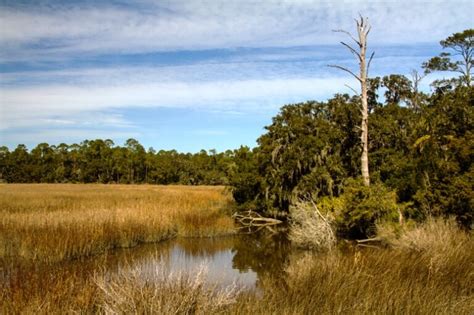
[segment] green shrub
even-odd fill
[[[375,183],[368,187],[363,184],[361,180],[355,180],[351,179],[347,183],[342,194],[338,197],[334,198],[324,198],[317,204],[323,213],[332,213],[336,222],[338,233],[348,237],[355,238],[373,236],[375,233],[375,224],[379,221],[385,220],[394,221],[399,217],[398,213],[401,207],[397,202],[396,192],[390,190],[381,183]]]

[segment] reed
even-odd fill
[[[94,272],[74,271],[70,269],[51,270],[47,278],[36,272],[13,275],[17,281],[0,281],[0,312],[7,314],[33,313],[42,314],[84,313],[115,314],[304,314],[471,314],[474,307],[474,289],[472,285],[474,278],[472,241],[456,249],[457,253],[447,253],[451,258],[444,263],[442,269],[434,267],[431,254],[421,254],[401,249],[357,250],[346,252],[332,251],[325,254],[301,253],[292,256],[281,279],[271,278],[260,278],[260,291],[243,291],[235,286],[221,287],[206,284],[205,273],[186,275],[168,275],[158,264],[151,274],[138,269],[121,268],[114,270],[99,268]]]
[[[270,281],[266,284],[263,297],[254,294],[242,295],[228,312],[236,314],[419,314],[471,314],[474,309],[474,261],[473,240],[468,238],[456,247],[438,246],[437,250],[415,251],[406,248],[388,249],[366,249],[343,253],[337,251],[316,255],[307,253],[296,255],[291,258],[284,277],[284,286]]]
[[[91,255],[120,247],[130,247],[145,242],[158,242],[178,235],[187,236],[213,236],[234,233],[233,220],[224,212],[231,204],[231,199],[223,187],[218,187],[102,185],[1,185],[0,190],[0,257],[15,257],[48,262],[54,262]]]
[[[117,262],[105,254],[82,260],[80,255],[116,246],[127,246],[135,242],[153,240],[178,234],[191,235],[209,235],[210,231],[229,232],[230,223],[221,222],[225,216],[220,209],[228,204],[229,198],[223,194],[223,188],[205,187],[173,187],[73,185],[10,185],[1,187],[2,221],[2,246],[4,253],[0,260],[0,314],[128,313],[175,314],[457,314],[471,314],[474,309],[474,242],[471,235],[458,229],[452,221],[434,220],[399,233],[390,240],[391,247],[378,249],[350,247],[346,250],[332,250],[327,252],[293,251],[285,261],[286,266],[278,277],[271,273],[259,274],[259,290],[244,291],[234,286],[224,287],[206,284],[204,273],[184,275],[169,275],[162,266],[142,269],[127,268],[128,256]],[[56,255],[64,260],[56,263],[46,258],[47,263],[39,263],[37,259],[45,259],[43,255]],[[19,254],[36,259],[17,259]],[[71,253],[75,253],[80,259],[70,260]],[[40,247],[35,257],[33,244]],[[17,243],[5,247],[5,240]],[[63,250],[53,250],[59,244]],[[202,212],[203,217],[194,214]]]

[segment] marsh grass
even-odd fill
[[[152,267],[152,273],[143,274],[143,269],[139,268],[119,272],[111,277],[98,276],[94,280],[100,290],[99,310],[107,314],[214,314],[222,312],[235,302],[240,290],[236,284],[223,288],[216,285],[210,285],[206,283],[206,266],[202,266],[195,275],[188,275],[167,273],[163,267],[159,264]]]
[[[222,287],[205,284],[205,273],[174,275],[167,273],[158,265],[152,271],[130,268],[98,268],[95,272],[67,269],[50,270],[49,276],[36,272],[15,275],[18,281],[2,281],[0,312],[7,314],[33,313],[42,314],[86,313],[115,314],[336,314],[471,314],[474,307],[474,289],[472,285],[474,280],[472,240],[455,249],[456,253],[443,253],[448,257],[441,268],[433,267],[432,254],[427,252],[416,252],[404,249],[354,250],[347,252],[332,251],[324,254],[316,254],[309,252],[294,252],[280,280],[274,277],[260,277],[260,291],[243,291],[236,286]]]
[[[140,243],[161,241],[178,235],[185,236],[213,236],[234,233],[233,220],[223,212],[231,205],[231,199],[222,187],[157,186],[87,185],[62,185],[1,185],[0,190],[0,257],[14,257],[47,262],[53,262],[92,255],[115,248],[135,246]]]
[[[321,255],[316,255],[307,253],[295,255],[291,258],[285,274],[286,286],[277,286],[270,283],[269,288],[265,288],[263,298],[253,295],[242,295],[233,306],[230,313],[249,314],[331,314],[339,313],[346,314],[472,314],[474,309],[474,255],[472,239],[467,234],[463,241],[455,247],[450,246],[451,239],[437,240],[446,243],[440,246],[431,247],[431,250],[415,251],[410,248],[354,250],[348,253],[334,251]],[[454,233],[464,233],[456,229]],[[435,229],[429,229],[431,234]]]
[[[96,256],[88,259],[66,260],[41,265],[29,259],[19,260],[14,256],[3,256],[0,260],[0,314],[65,314],[69,313],[160,314],[429,314],[472,314],[474,307],[474,242],[471,235],[460,230],[450,221],[434,220],[398,233],[391,239],[392,247],[376,249],[350,248],[346,251],[334,250],[324,253],[291,251],[280,274],[259,273],[259,290],[244,291],[234,286],[226,287],[205,284],[205,273],[174,275],[167,274],[158,264],[152,271],[124,267],[123,262],[108,261],[107,255]],[[71,248],[79,248],[88,242],[73,244],[75,237],[86,237],[91,231],[104,229],[104,214],[116,214],[109,228],[123,227],[124,231],[105,240],[128,242],[133,238],[144,241],[151,231],[139,225],[155,224],[171,235],[192,231],[194,235],[205,235],[210,230],[202,224],[222,225],[218,232],[228,232],[227,224],[219,223],[220,216],[210,215],[228,202],[219,188],[154,187],[90,186],[41,186],[33,187],[22,194],[15,190],[26,191],[15,186],[0,192],[2,205],[9,205],[2,210],[2,228],[9,227],[8,237],[13,237],[15,231],[26,237],[34,226],[44,233],[64,233],[56,235],[38,234],[39,241],[54,245],[69,234]],[[71,232],[66,229],[49,230],[45,228],[67,224],[78,229]],[[103,230],[92,238],[104,246],[110,246],[103,238]],[[192,210],[206,214],[196,219],[186,211]],[[24,245],[26,249],[34,243],[34,236],[30,235]],[[23,202],[19,195],[27,195],[29,199]],[[74,211],[64,212],[65,204]],[[64,198],[66,191],[71,193],[70,199]],[[37,218],[41,224],[34,224],[33,218]],[[149,205],[148,210],[143,210],[143,205]],[[46,247],[43,254],[52,250]],[[181,217],[179,212],[189,214]]]

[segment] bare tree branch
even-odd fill
[[[336,68],[347,72],[353,76],[360,82],[361,82],[361,78],[355,74],[350,70],[341,66],[337,65],[326,65],[329,67]]]
[[[366,36],[368,36],[368,34],[369,34],[371,30],[371,26],[369,25],[366,31]]]
[[[350,89],[357,95],[361,94],[353,88],[347,84],[345,84],[346,87]]]
[[[347,35],[359,46],[361,45],[359,41],[355,38],[353,36],[350,32],[343,30],[339,29],[337,30],[333,30],[333,32],[338,32],[343,33]]]
[[[340,43],[349,49],[353,54],[359,58],[360,61],[361,57],[359,53],[353,48],[349,45],[344,42],[341,41]]]
[[[368,75],[372,59],[373,59],[375,52],[372,52],[372,53],[369,59],[367,67],[367,75]]]

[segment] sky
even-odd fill
[[[228,0],[112,1],[10,1],[0,0],[0,144],[13,148],[22,143],[30,149],[40,143],[79,143],[86,139],[112,139],[116,145],[123,145],[128,138],[135,138],[146,148],[196,152],[202,149],[223,151],[245,145],[253,147],[282,105],[310,100],[325,101],[336,93],[354,93],[344,85],[358,86],[347,73],[326,66],[335,63],[356,70],[358,65],[351,54],[339,41],[351,41],[346,35],[332,31],[339,29],[355,32],[355,18],[360,14],[367,16],[372,27],[368,40],[369,50],[375,51],[370,76],[381,76],[394,73],[408,75],[412,69],[420,70],[421,63],[441,52],[439,41],[454,33],[474,27],[474,1],[420,1],[416,0],[340,1],[297,0],[287,1]],[[432,76],[422,81],[422,88],[428,90]]]

